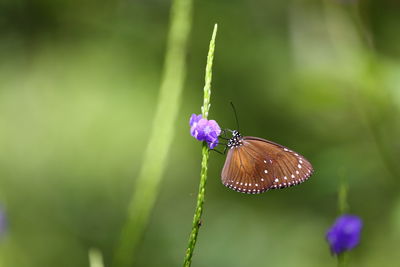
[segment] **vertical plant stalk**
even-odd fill
[[[88,255],[89,257],[89,261],[90,267],[104,267],[103,261],[103,257],[101,251],[97,249],[93,248],[92,247],[89,251]]]
[[[347,180],[345,175],[343,173],[341,176],[339,188],[338,193],[338,210],[340,215],[342,215],[348,212],[349,208],[349,205],[347,200],[348,188]]]
[[[362,109],[363,114],[365,123],[368,131],[376,148],[377,152],[381,157],[384,166],[395,181],[400,174],[400,170],[396,161],[393,161],[392,157],[385,147],[381,137],[379,137],[379,132],[374,124],[374,120],[372,119],[371,112],[366,101],[359,100],[359,104]],[[370,30],[365,24],[363,19],[361,15],[361,3],[359,2],[354,3],[352,11],[354,19],[358,34],[363,42],[365,47],[371,54],[376,53],[375,48],[373,37]],[[379,88],[383,85],[380,84],[378,75],[374,73],[373,85],[375,88]],[[390,95],[387,100],[390,101]],[[355,98],[360,100],[360,97]]]
[[[370,30],[367,28],[361,15],[361,5],[360,1],[356,1],[354,4],[350,5],[352,15],[354,19],[355,24],[360,37],[360,38],[371,51],[372,52],[374,52],[375,48],[373,37]]]
[[[342,215],[348,212],[349,210],[349,205],[347,200],[348,190],[348,185],[347,181],[346,176],[343,172],[341,175],[339,188],[338,193],[338,210],[340,215]],[[348,266],[348,264],[349,256],[347,252],[343,252],[337,256],[337,266],[340,267],[344,267]]]
[[[186,61],[185,63],[187,42],[191,27],[192,21],[192,12],[193,0],[173,0],[170,12],[170,26],[167,38],[167,46],[164,66],[159,95],[149,140],[139,175],[135,183],[132,197],[129,203],[126,222],[122,229],[121,235],[115,252],[113,266],[124,267],[132,266],[134,261],[134,253],[138,243],[147,224],[150,213],[154,205],[159,189],[160,182],[165,168],[168,152],[174,135],[175,123],[180,104],[181,94],[186,73]]]
[[[348,265],[348,253],[346,252],[344,252],[339,255],[338,256],[337,266],[340,267],[347,267]]]
[[[188,245],[185,256],[183,266],[188,267],[191,265],[192,258],[195,247],[197,240],[198,233],[201,225],[201,218],[203,210],[204,201],[205,195],[205,187],[207,179],[208,164],[209,154],[209,150],[206,142],[203,142],[202,147],[202,159],[201,166],[200,181],[196,207],[193,219],[192,229],[190,235]],[[203,106],[201,107],[202,113],[202,118],[207,118],[209,113],[210,105],[211,88],[212,74],[212,65],[214,56],[215,44],[215,40],[217,32],[217,24],[215,24],[212,36],[210,43],[209,48],[207,59],[205,78],[204,95]]]
[[[335,3],[332,1],[326,1],[327,5],[343,7],[340,10],[348,16],[357,35],[356,37],[360,42],[365,52],[370,54],[364,63],[365,73],[366,77],[360,77],[362,81],[369,80],[369,83],[363,82],[356,84],[357,88],[368,88],[375,91],[375,94],[381,90],[383,90],[381,79],[379,72],[374,71],[372,72],[366,70],[370,68],[371,58],[375,57],[376,52],[375,49],[374,39],[370,29],[362,15],[362,1],[354,1],[354,3],[346,5]],[[358,106],[366,131],[371,139],[373,145],[382,162],[383,166],[392,178],[391,182],[395,181],[400,174],[400,170],[396,161],[392,160],[394,158],[385,146],[385,143],[379,134],[379,129],[374,125],[375,121],[372,115],[377,112],[375,110],[371,110],[370,105],[368,102],[368,97],[361,89],[354,90],[354,101]],[[387,106],[394,105],[389,93],[385,100],[388,101]]]

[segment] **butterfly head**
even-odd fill
[[[238,147],[244,144],[242,142],[243,137],[241,135],[237,130],[233,130],[232,133],[232,138],[230,138],[228,142],[227,147],[232,149],[233,148]]]

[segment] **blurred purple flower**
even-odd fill
[[[6,230],[7,226],[7,221],[5,213],[3,208],[1,206],[0,208],[0,236],[1,238],[4,234]]]
[[[190,128],[191,126],[190,132],[193,137],[200,141],[205,141],[207,142],[210,149],[212,149],[218,145],[218,137],[221,133],[221,130],[218,124],[215,120],[211,120],[203,119],[201,113],[200,115],[192,114],[191,118],[190,119]]]
[[[361,219],[357,216],[353,215],[342,215],[337,219],[331,228],[327,231],[326,237],[330,246],[332,253],[337,255],[342,253],[342,252],[350,250],[357,246],[359,243],[363,224]]]

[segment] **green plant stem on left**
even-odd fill
[[[209,154],[209,150],[206,142],[203,142],[202,147],[202,155],[201,168],[199,190],[197,198],[197,202],[195,211],[193,219],[192,228],[189,239],[188,245],[185,256],[183,266],[188,267],[191,265],[193,253],[197,240],[198,233],[201,225],[201,218],[203,210],[204,199],[205,195],[205,187],[207,179],[208,164]],[[203,118],[207,118],[209,113],[210,105],[211,88],[212,74],[212,66],[214,54],[215,46],[215,40],[217,32],[217,24],[215,24],[211,40],[210,42],[208,55],[207,60],[205,78],[203,105],[201,109]]]
[[[192,21],[192,12],[193,0],[173,0],[170,12],[170,21],[164,67],[161,82],[159,95],[149,140],[144,156],[144,160],[137,179],[135,183],[132,196],[129,202],[126,221],[122,229],[119,241],[115,252],[113,264],[114,267],[130,267],[134,264],[135,251],[144,230],[159,191],[159,186],[166,164],[168,152],[171,144],[176,126],[175,121],[179,110],[181,94],[186,73],[186,54],[188,37],[190,32]]]

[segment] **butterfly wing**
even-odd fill
[[[245,152],[243,146],[235,148],[229,149],[226,161],[221,175],[222,183],[226,186],[236,191],[246,193],[260,193],[268,190],[268,186],[261,184],[264,179],[259,179],[253,174],[257,171],[253,158],[249,153]]]
[[[285,147],[261,138],[251,137],[244,137],[242,141],[243,145],[230,149],[221,175],[222,183],[226,186],[236,191],[245,193],[254,194],[265,192],[270,189],[283,188],[299,184],[303,182],[309,178],[313,171],[312,165],[304,157],[293,151]]]

